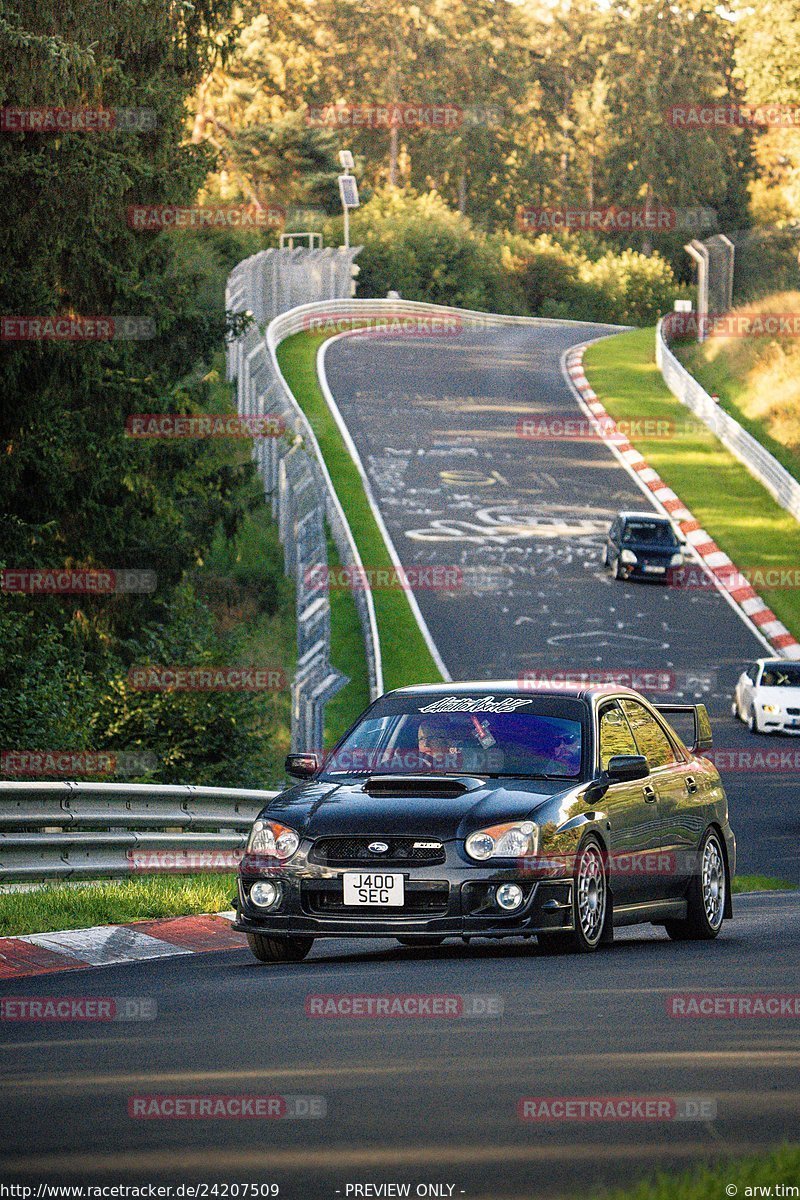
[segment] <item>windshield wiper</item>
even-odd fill
[[[572,780],[576,780],[580,777],[576,775],[538,773],[519,773],[477,772],[478,774],[483,775],[489,778],[512,778],[537,780],[542,779],[550,781]]]

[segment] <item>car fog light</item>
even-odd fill
[[[523,893],[521,887],[515,884],[503,884],[496,889],[496,899],[499,906],[505,910],[510,911],[514,910],[520,907],[523,902]]]
[[[249,897],[252,903],[259,908],[269,908],[274,906],[280,898],[280,888],[276,883],[269,881],[260,881],[253,884],[250,890]]]

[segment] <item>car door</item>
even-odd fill
[[[737,686],[737,692],[736,696],[739,714],[745,721],[754,702],[755,688],[756,682],[758,678],[759,664],[754,663],[748,665],[740,677]]]
[[[616,906],[631,904],[654,898],[652,887],[651,856],[659,852],[660,840],[657,794],[654,784],[648,777],[640,780],[612,783],[599,804],[607,814],[609,823],[609,876]],[[617,700],[602,702],[598,712],[598,746],[600,767],[604,770],[613,754],[636,755],[640,753],[629,725]]]
[[[697,825],[698,813],[691,797],[699,795],[698,775],[690,760],[656,714],[640,702],[625,698],[621,703],[640,753],[646,757],[651,773],[649,779],[656,792],[656,825],[653,844],[656,854],[652,861],[653,876],[650,882],[650,896],[655,899],[669,898],[682,895],[685,889],[691,855],[699,840]]]
[[[618,554],[618,544],[621,525],[621,521],[618,516],[612,523],[609,530],[606,541],[606,560],[609,566],[613,566]]]

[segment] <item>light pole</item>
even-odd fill
[[[351,173],[354,167],[354,161],[352,153],[348,150],[340,150],[339,155],[340,163],[345,173],[338,176],[339,191],[344,215],[344,247],[348,249],[350,245],[349,234],[349,211],[360,206],[356,177]]]

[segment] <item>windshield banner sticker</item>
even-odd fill
[[[515,711],[519,707],[532,703],[532,699],[515,696],[504,697],[499,700],[492,696],[486,696],[482,698],[447,696],[419,709],[420,713],[469,712],[506,713]]]

